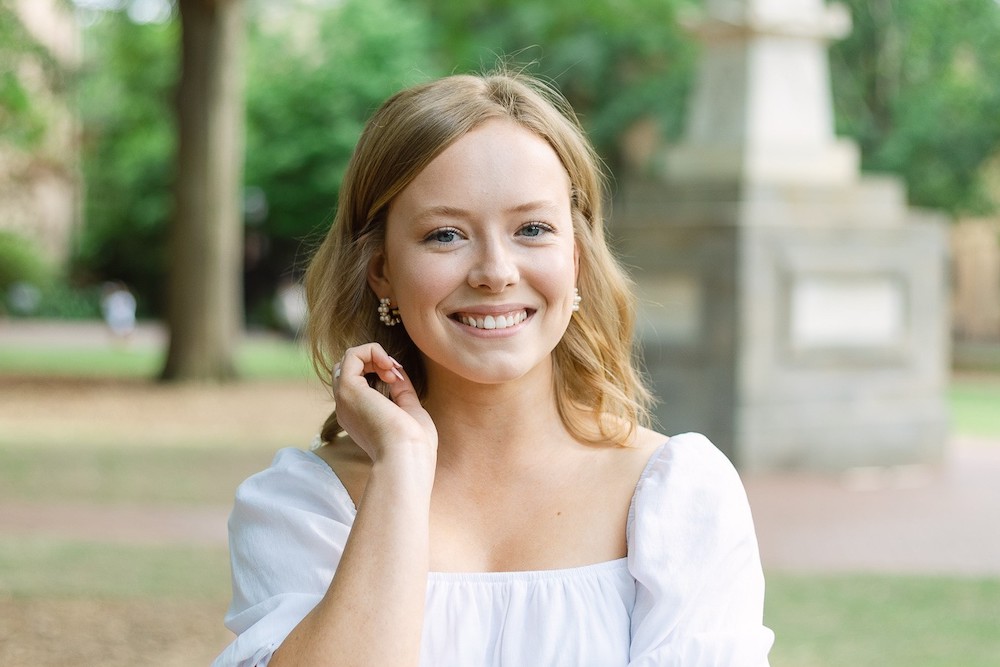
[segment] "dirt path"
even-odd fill
[[[181,442],[209,446],[266,446],[273,444],[307,443],[330,411],[331,402],[318,382],[296,381],[248,382],[222,386],[205,385],[177,386],[164,385],[142,380],[0,376],[0,446],[75,443],[90,446],[112,445],[167,446]]]
[[[106,667],[206,667],[230,640],[230,633],[220,624],[226,602],[205,600],[115,600],[45,599],[13,599],[0,596],[0,665],[7,667],[55,667],[100,665]]]
[[[1000,469],[1000,442],[957,437],[951,441],[945,464],[939,468],[906,466],[895,468],[853,470],[841,475],[825,476],[807,474],[757,475],[745,479],[756,522],[762,558],[766,569],[805,572],[865,571],[869,572],[1000,576]]]
[[[227,546],[226,524],[230,506],[206,507],[167,507],[156,505],[82,505],[78,503],[17,503],[5,502],[0,505],[0,534],[7,536],[25,536],[123,544],[154,545]]]

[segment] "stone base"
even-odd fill
[[[787,470],[791,469],[836,470],[858,467],[941,463],[948,434],[948,417],[943,392],[910,392],[906,396],[878,397],[860,387],[853,396],[840,399],[809,397],[783,404],[740,405],[736,415],[736,459],[742,469],[749,471]]]
[[[756,151],[751,147],[717,147],[702,145],[677,145],[664,156],[662,169],[665,179],[674,184],[709,182],[715,180],[724,182],[741,179],[748,183],[771,184],[789,184],[831,186],[846,185],[856,182],[860,163],[860,156],[856,145],[851,141],[841,140],[810,150],[799,145],[788,146],[784,151],[771,145]]]
[[[646,365],[661,403],[655,413],[667,433],[698,430],[709,436],[741,466],[750,469],[804,468],[835,469],[866,465],[925,463],[941,459],[948,426],[944,397],[948,378],[948,338],[946,274],[947,244],[943,221],[913,215],[902,206],[902,188],[888,179],[863,180],[856,186],[814,191],[799,199],[775,188],[714,188],[715,197],[705,198],[706,189],[664,188],[628,183],[615,207],[614,236],[627,263],[633,267],[641,302],[639,329]]]

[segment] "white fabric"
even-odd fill
[[[762,623],[764,584],[750,511],[740,479],[728,459],[700,434],[674,436],[652,456],[639,481],[629,510],[626,558],[578,568],[529,572],[437,573],[429,574],[421,659],[421,667],[766,667],[773,634]],[[229,524],[234,595],[225,623],[238,637],[213,663],[214,667],[266,666],[273,651],[324,595],[333,576],[355,516],[354,504],[335,473],[315,454],[295,449],[282,449],[269,468],[240,485]]]

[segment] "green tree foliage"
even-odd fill
[[[165,296],[162,292],[166,265],[166,222],[172,208],[171,189],[175,143],[172,99],[178,71],[177,51],[178,23],[132,24],[123,13],[108,12],[85,32],[85,64],[81,79],[79,102],[84,132],[82,151],[85,183],[85,224],[77,248],[77,267],[94,278],[122,280],[141,295],[140,303],[157,313]]]
[[[37,148],[42,141],[51,120],[44,107],[32,95],[32,91],[25,86],[23,67],[29,64],[35,66],[47,81],[48,86],[58,91],[65,88],[67,77],[48,52],[31,37],[12,8],[12,0],[0,0],[0,141],[15,149],[26,150]]]
[[[856,138],[862,147],[865,169],[898,173],[906,179],[912,203],[959,213],[982,213],[997,205],[996,192],[991,197],[984,183],[983,165],[1000,151],[1000,4],[995,0],[922,0],[916,3],[893,0],[847,0],[855,21],[852,35],[832,48],[832,58],[836,109],[841,131]]]
[[[298,12],[286,28],[276,27],[273,22],[258,20],[252,26],[248,68],[246,184],[265,195],[268,212],[262,228],[275,245],[274,253],[295,252],[303,238],[329,220],[346,166],[365,121],[383,99],[402,87],[438,74],[430,64],[430,29],[425,17],[400,0],[344,0],[331,8],[306,15]]]
[[[3,312],[3,303],[6,291],[13,285],[20,282],[27,283],[37,288],[44,287],[51,281],[53,273],[52,269],[45,260],[36,245],[28,239],[13,232],[0,229],[0,312]]]
[[[499,60],[552,81],[569,99],[600,153],[613,169],[621,165],[621,138],[634,121],[652,116],[668,138],[680,133],[695,51],[692,43],[679,27],[678,13],[699,3],[691,0],[579,0],[570,4],[541,0],[423,0],[434,22],[445,61],[463,71],[488,69]]]
[[[283,272],[287,272],[307,235],[328,220],[348,158],[365,119],[379,102],[398,88],[436,73],[429,65],[430,33],[425,17],[400,0],[347,0],[294,15],[286,4],[276,9],[261,2],[252,14],[248,52],[246,183],[251,192],[263,193],[267,203],[267,216],[249,216],[251,234],[264,239],[266,251],[250,277],[251,299],[269,296],[253,286],[261,282],[272,288]],[[171,191],[175,145],[173,110],[178,67],[178,22],[134,25],[123,12],[106,12],[85,34],[87,55],[79,104],[85,130],[86,227],[79,244],[78,266],[95,278],[123,280],[141,295],[140,302],[155,314],[162,310],[167,221],[172,211]]]

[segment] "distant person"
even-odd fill
[[[103,318],[114,339],[121,341],[129,341],[135,330],[137,301],[134,296],[122,282],[109,282],[104,284],[100,303]]]
[[[730,461],[701,434],[667,436],[647,428],[649,396],[633,357],[634,294],[605,240],[600,164],[568,105],[558,94],[524,75],[451,76],[404,90],[385,102],[365,127],[345,175],[335,222],[306,273],[309,336],[315,363],[337,402],[312,450],[282,449],[269,468],[240,485],[229,524],[234,595],[225,622],[237,636],[214,663],[216,667],[354,665],[405,667],[765,667],[773,635],[762,623],[764,584],[752,519],[742,484]]]
[[[289,335],[297,337],[302,330],[307,320],[307,307],[305,297],[305,290],[300,282],[289,279],[283,279],[276,290],[273,302],[273,308],[276,320],[283,331]]]
[[[41,290],[33,284],[25,281],[18,281],[9,286],[7,292],[7,302],[10,312],[20,316],[31,316],[36,312],[41,302]]]

